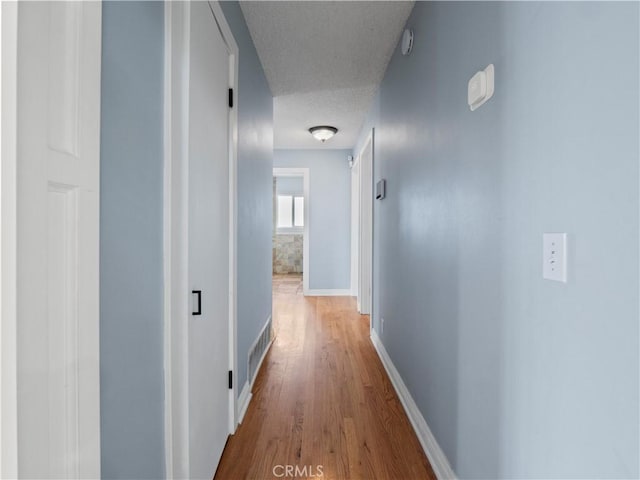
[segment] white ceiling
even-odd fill
[[[414,2],[397,1],[241,1],[240,4],[274,98],[274,132],[275,148],[352,148],[374,95],[401,34]],[[340,130],[335,137],[322,144],[309,135],[308,128],[317,125],[332,125]]]

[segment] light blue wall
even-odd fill
[[[300,195],[304,195],[304,184],[303,177],[276,177],[276,193],[279,194]]]
[[[273,100],[260,62],[238,3],[234,1],[224,1],[221,5],[239,48],[238,147],[238,233],[237,298],[238,308],[237,333],[238,359],[237,384],[240,390],[247,379],[247,354],[271,313],[272,307],[271,287],[272,267],[272,243],[273,149]]]
[[[276,149],[274,153],[274,167],[309,168],[309,220],[309,289],[334,289],[345,290],[350,288],[350,182],[351,176],[347,156],[352,154],[351,150],[292,150]]]
[[[101,450],[103,478],[143,478],[156,479],[164,477],[163,298],[162,259],[163,131],[163,2],[103,2],[101,137],[100,332],[101,393]]]
[[[638,381],[639,197],[639,35],[637,3],[417,2],[408,23],[416,36],[411,56],[394,53],[366,125],[376,126],[375,178],[387,178],[387,199],[375,203],[375,324],[385,317],[383,342],[442,448],[461,478],[638,478],[639,452]],[[569,234],[569,282],[564,284],[542,280],[542,233],[560,231]],[[468,78],[491,62],[496,66],[496,95],[474,113],[465,104]]]
[[[101,137],[101,392],[102,474],[104,478],[164,478],[162,263],[163,85],[163,2],[103,2],[102,116]],[[238,382],[240,386],[246,381],[247,352],[271,312],[271,247],[272,211],[270,202],[264,202],[272,196],[272,155],[273,149],[272,98],[237,2],[223,2],[222,7],[240,49],[238,114]]]

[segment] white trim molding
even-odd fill
[[[173,216],[172,211],[172,152],[171,120],[172,116],[171,94],[172,60],[172,41],[170,33],[172,29],[172,8],[165,2],[164,11],[164,89],[163,110],[164,148],[163,195],[163,275],[164,280],[163,305],[164,318],[163,327],[163,365],[165,376],[164,386],[165,406],[164,422],[165,442],[165,469],[168,478],[172,478],[174,466],[173,457],[173,442],[172,387],[171,379],[172,361],[172,336],[171,332],[172,324],[172,296],[171,292],[172,284],[171,253],[173,248],[172,243],[171,221]]]
[[[350,277],[351,282],[350,287],[352,292],[351,296],[358,297],[359,279],[359,232],[360,224],[359,220],[360,214],[360,173],[359,156],[355,156],[350,170],[351,186],[351,216],[350,220],[351,224],[350,233],[351,233],[350,246],[351,257],[350,260],[351,264]],[[361,309],[358,304],[358,311]]]
[[[436,476],[440,480],[455,480],[456,476],[449,462],[434,436],[396,368],[393,363],[375,330],[371,330],[371,340],[399,397],[402,404]]]
[[[0,478],[18,478],[17,381],[17,135],[17,68],[18,2],[1,1],[0,6],[0,56],[1,60],[0,83],[0,153],[2,160],[0,164],[0,342]]]
[[[221,6],[220,1],[209,0],[209,4],[223,39],[227,45],[229,53],[229,88],[233,90],[234,106],[229,111],[229,130],[228,134],[229,154],[229,244],[229,334],[229,368],[233,375],[232,387],[229,391],[229,433],[234,434],[238,423],[236,416],[237,406],[237,337],[237,252],[236,248],[237,238],[237,170],[238,130],[239,62],[239,49]]]
[[[373,324],[373,247],[374,213],[373,194],[375,131],[373,127],[367,136],[358,156],[359,170],[358,174],[360,183],[359,188],[359,224],[358,259],[359,263],[357,305],[359,313],[370,315],[370,330]],[[370,156],[364,155],[368,148],[370,152]]]
[[[304,296],[352,296],[352,293],[350,289],[304,289]]]
[[[252,398],[251,386],[247,380],[244,385],[239,395],[237,404],[238,410],[237,415],[238,423],[242,423],[243,420],[249,405]]]
[[[165,464],[167,478],[188,478],[189,433],[188,428],[188,385],[187,376],[188,334],[185,319],[189,307],[187,270],[188,252],[188,203],[186,193],[188,189],[188,169],[187,128],[184,121],[188,116],[188,85],[189,59],[186,53],[189,45],[189,11],[187,2],[165,2],[164,90],[164,161],[163,200],[164,314]]]

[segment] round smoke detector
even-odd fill
[[[406,56],[410,54],[412,50],[413,44],[413,31],[410,29],[405,29],[402,36],[401,47],[402,54]]]

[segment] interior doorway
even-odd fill
[[[230,218],[229,107],[222,93],[228,91],[229,83],[230,54],[224,37],[217,27],[217,18],[206,2],[194,2],[190,8],[190,60],[189,111],[188,250],[188,281],[193,303],[188,321],[189,421],[189,469],[191,478],[211,478],[216,469],[229,433],[228,410],[229,397],[227,383],[229,367],[229,302],[230,254],[229,243],[231,222]]]
[[[357,297],[357,308],[360,313],[370,315],[372,310],[373,221],[373,145],[374,131],[372,130],[367,137],[361,150],[355,160],[351,170],[352,199],[351,204],[352,220],[351,233],[352,237],[351,250],[351,276],[352,280],[351,284],[352,294]]]
[[[279,279],[273,285],[288,285],[290,289],[295,283],[302,293],[308,289],[309,243],[309,173],[308,168],[273,168],[273,242],[272,255],[274,277]]]
[[[230,88],[237,96],[238,48],[218,2],[166,2],[165,7],[165,148],[164,240],[165,244],[165,442],[167,475],[173,478],[212,478],[229,434],[234,432],[237,424],[236,347],[236,231],[237,111],[228,101]]]

